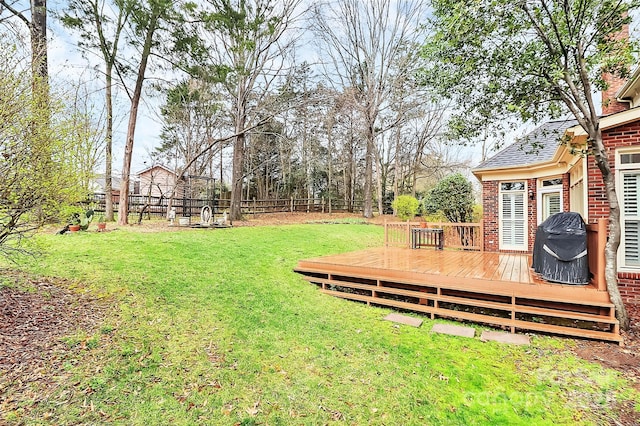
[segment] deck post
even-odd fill
[[[512,334],[515,333],[515,324],[514,326],[516,319],[516,297],[512,295],[511,300],[512,309],[511,314],[512,324],[513,324],[510,329],[510,330]]]
[[[599,291],[606,291],[605,266],[605,254],[604,252],[607,239],[608,219],[604,218],[599,218],[596,223],[587,225],[587,230],[589,257],[588,261],[590,271],[593,275],[593,281]]]
[[[410,248],[412,247],[411,242],[411,226],[409,221],[407,219],[406,226],[406,237],[407,247]]]
[[[436,296],[434,299],[434,309],[431,313],[431,320],[435,320],[435,316],[439,309],[439,300],[442,295],[441,288],[439,285],[436,290]]]
[[[527,269],[530,255],[463,251],[408,250],[401,247],[371,249],[361,252],[300,261],[295,271],[304,275],[308,281],[319,286],[322,292],[334,296],[369,304],[419,312],[434,318],[443,317],[494,325],[512,333],[523,330],[528,330],[618,342],[622,342],[618,321],[608,295],[593,285],[578,289],[573,286],[551,284],[523,272]],[[391,223],[392,234],[402,236],[405,223]],[[597,324],[596,328],[581,328],[580,322]],[[595,232],[590,231],[590,238],[596,237]],[[417,262],[421,268],[414,268]]]
[[[385,217],[384,224],[384,237],[385,247],[388,247],[389,245],[388,225],[387,220]]]

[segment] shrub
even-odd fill
[[[392,202],[392,206],[396,213],[397,217],[404,221],[408,220],[414,217],[418,210],[419,204],[418,200],[414,197],[409,195],[400,195]]]
[[[429,193],[425,200],[424,208],[428,214],[433,214],[439,211],[451,222],[468,222],[472,220],[472,216],[474,203],[473,188],[470,182],[458,172],[441,180]]]

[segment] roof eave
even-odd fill
[[[138,172],[137,171],[137,175],[140,175],[154,169],[155,168],[159,168],[164,169],[164,170],[177,176],[177,172],[161,164],[156,164],[154,165],[146,168]]]
[[[514,171],[523,170],[523,178],[541,175],[548,173],[564,173],[570,169],[571,165],[567,157],[573,157],[565,145],[559,145],[551,159],[534,163],[511,166],[491,168],[474,169],[470,172],[480,181],[487,180],[497,180],[495,179],[483,179],[483,176],[499,177],[501,175],[513,175]]]
[[[621,126],[640,119],[640,107],[636,107],[628,110],[623,111],[600,118],[600,130],[606,130],[612,128]],[[588,136],[586,131],[579,125],[577,125],[566,130],[566,133],[574,137],[584,136]]]
[[[640,66],[635,68],[635,69],[624,85],[618,90],[615,96],[617,101],[624,102],[630,102],[630,98],[633,98],[633,93],[630,92],[634,87],[637,89],[638,78],[640,77]]]

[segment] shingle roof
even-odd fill
[[[567,129],[576,125],[577,120],[559,120],[548,122],[540,126],[522,138],[519,139],[496,154],[475,167],[474,171],[522,166],[547,161],[552,159],[559,145],[560,138]]]

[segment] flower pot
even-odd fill
[[[420,222],[420,228],[425,228],[427,227],[427,223],[425,222]]]
[[[102,222],[98,222],[100,223],[97,223],[97,228],[98,232],[102,232],[106,230],[106,223]]]
[[[80,226],[79,224],[75,224],[73,225],[69,225],[69,231],[72,232],[78,232],[80,230]]]

